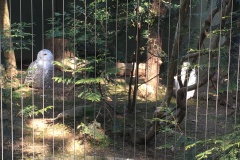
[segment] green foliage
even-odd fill
[[[206,159],[217,159],[221,160],[228,159],[235,160],[240,159],[240,125],[237,125],[234,130],[233,132],[217,138],[215,139],[208,139],[205,141],[196,141],[198,142],[191,143],[185,147],[186,151],[188,151],[193,148],[198,148],[198,152],[196,156],[195,155],[195,159],[199,160]],[[205,145],[209,146],[206,148],[204,148]]]
[[[53,108],[53,106],[48,106],[41,109],[38,109],[38,107],[34,105],[33,106],[31,105],[26,106],[28,107],[23,107],[25,108],[21,110],[18,114],[19,116],[28,117],[32,117],[33,115],[35,116],[39,116],[37,115],[42,114],[43,116],[44,112],[46,112],[48,110]]]
[[[29,49],[28,46],[32,45],[33,41],[29,38],[33,35],[30,33],[26,32],[26,29],[31,27],[31,25],[32,24],[23,22],[24,23],[15,23],[11,24],[10,30],[3,30],[5,31],[0,30],[0,35],[1,39],[0,44],[2,48],[4,51],[9,50],[25,49]]]
[[[176,132],[176,131],[168,127],[162,131],[160,132],[164,132],[163,131],[168,134],[168,137],[172,135],[174,135],[176,139],[177,140],[171,141],[169,141],[165,144],[158,147],[156,148],[161,150],[163,149],[180,150],[182,146],[185,146],[185,150],[184,154],[186,159],[194,159],[199,160],[208,159],[212,160],[213,159],[223,160],[227,159],[236,160],[240,159],[240,125],[237,125],[232,133],[231,133],[212,139],[194,141],[196,140],[192,137],[186,137],[184,134]]]
[[[68,85],[69,84],[74,82],[74,78],[69,78],[57,77],[53,77],[53,80],[57,82],[58,83],[63,83]]]
[[[139,3],[138,13],[137,15],[136,1],[122,2],[116,6],[117,2],[116,0],[109,1],[106,7],[106,1],[97,1],[87,2],[83,0],[77,0],[75,4],[70,2],[68,6],[70,12],[59,13],[55,13],[53,18],[48,19],[49,24],[54,25],[54,28],[46,32],[46,36],[50,38],[54,37],[63,38],[61,37],[67,38],[69,42],[67,48],[76,53],[81,57],[85,56],[85,49],[89,59],[90,59],[88,53],[97,54],[97,55],[102,54],[106,57],[108,56],[113,57],[118,53],[117,60],[121,61],[125,61],[125,43],[120,42],[119,40],[116,42],[116,37],[121,36],[123,38],[127,31],[127,41],[131,43],[135,43],[135,39],[136,35],[135,31],[138,23],[141,22],[141,44],[140,48],[142,54],[147,52],[145,48],[147,43],[149,34],[147,34],[149,26],[157,25],[158,26],[164,27],[162,20],[152,12],[150,10],[152,3],[148,1],[144,0]],[[130,47],[128,53],[128,61],[132,61],[134,54],[135,48]],[[173,8],[177,8],[180,6],[173,5]],[[114,48],[116,47],[116,43],[118,43],[118,48]],[[161,23],[157,23],[160,19]],[[168,18],[164,19],[167,20]]]
[[[81,134],[88,136],[88,138],[94,145],[98,144],[96,145],[100,145],[104,147],[105,147],[109,145],[110,141],[107,135],[105,135],[105,134],[101,129],[101,124],[96,121],[92,122],[94,123],[90,123],[87,125],[83,124],[85,123],[80,123],[80,125],[78,125],[77,129],[79,130]]]
[[[235,160],[240,159],[240,125],[236,125],[233,132],[225,134],[215,138],[210,138],[206,140],[197,140],[196,141],[194,137],[187,137],[183,134],[178,132],[170,127],[166,127],[161,130],[162,133],[166,133],[168,136],[168,142],[156,148],[161,150],[164,149],[177,150],[181,150],[181,146],[185,146],[185,150],[184,154],[186,159],[194,159],[198,160],[209,159],[214,159],[223,160],[228,159]],[[171,141],[169,137],[173,136],[174,134],[175,140]]]
[[[96,91],[95,92],[95,93],[88,90],[82,92],[77,96],[83,99],[86,99],[93,102],[99,102],[100,101],[102,97],[100,93]]]
[[[54,28],[46,32],[46,35],[51,38],[52,37],[63,37],[69,40],[68,47],[73,51],[75,44],[79,45],[81,44],[85,44],[86,41],[88,45],[94,47],[96,44],[96,51],[100,52],[105,51],[106,36],[108,33],[108,42],[113,41],[112,37],[115,34],[110,32],[106,33],[104,23],[106,23],[107,18],[109,20],[111,15],[102,4],[104,2],[97,2],[97,9],[95,10],[95,2],[88,3],[86,11],[88,15],[85,23],[84,15],[85,17],[84,1],[80,0],[74,5],[73,3],[69,3],[68,7],[70,8],[70,12],[61,14],[62,13],[55,13],[55,17],[48,19],[50,24],[54,24]],[[62,19],[64,16],[64,25],[62,25],[63,20]],[[73,17],[75,12],[75,18]],[[96,19],[96,24],[94,23]],[[86,28],[86,33],[85,31]]]
[[[83,84],[88,84],[87,88],[83,91],[81,91],[78,95],[79,98],[85,99],[93,102],[97,102],[101,101],[102,97],[100,93],[92,88],[90,84],[94,84],[99,83],[98,81],[94,81],[94,78],[89,81],[87,80],[89,79],[82,79],[77,81],[83,81]],[[56,82],[61,83],[61,82],[64,83],[69,84],[74,82],[74,78],[64,78],[64,79],[61,77],[53,77],[53,78]]]
[[[99,83],[104,79],[100,77],[98,77],[96,78],[95,78],[81,79],[76,81],[75,84],[84,84],[95,83]]]
[[[103,81],[103,78],[99,77],[91,78],[91,77],[89,78],[85,77],[83,78],[79,76],[81,73],[82,72],[86,72],[90,70],[88,69],[92,67],[87,67],[85,68],[79,68],[69,70],[72,71],[74,73],[75,77],[69,77],[71,78],[65,77],[53,77],[54,81],[59,82],[57,83],[71,84],[80,85],[84,85],[86,86],[85,89],[78,94],[78,97],[94,102],[98,102],[100,101],[102,97],[100,93],[96,90],[96,86],[102,81]],[[60,62],[55,62],[55,64],[61,67],[64,65]]]

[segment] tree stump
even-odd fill
[[[54,55],[54,60],[58,61],[62,61],[61,60],[69,57],[73,57],[75,56],[73,52],[71,51],[68,43],[69,43],[68,39],[58,38],[46,38],[45,41],[45,48],[51,50]]]

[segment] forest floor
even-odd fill
[[[118,159],[135,159],[139,160],[144,159],[194,159],[194,157],[202,148],[194,148],[191,150],[185,150],[186,145],[201,140],[205,140],[209,138],[215,138],[232,131],[235,118],[233,113],[234,109],[218,104],[216,107],[216,99],[213,88],[207,92],[206,85],[199,90],[198,98],[195,97],[189,100],[185,118],[183,122],[177,127],[172,129],[165,127],[163,131],[156,135],[154,140],[145,145],[139,145],[132,143],[130,137],[134,138],[135,135],[126,135],[131,133],[127,131],[131,129],[145,133],[147,132],[147,127],[152,117],[155,107],[159,105],[165,93],[165,85],[159,86],[159,101],[152,101],[138,96],[135,112],[128,114],[123,114],[127,104],[127,94],[128,86],[126,82],[123,78],[119,78],[113,83],[102,84],[102,90],[107,103],[103,101],[97,102],[86,101],[78,97],[79,93],[88,87],[85,85],[64,84],[55,82],[54,87],[50,89],[34,89],[26,87],[15,90],[2,92],[3,102],[1,113],[1,158],[8,159],[93,159],[101,160]],[[81,115],[62,118],[52,121],[58,114],[72,109],[82,105],[84,109]],[[19,82],[24,77],[25,71],[19,73]],[[57,70],[54,76],[63,76],[63,72]],[[64,73],[64,77],[72,77],[71,73]],[[174,97],[170,103],[174,107],[176,102]],[[37,107],[33,112],[33,106]]]

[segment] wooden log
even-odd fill
[[[126,73],[126,76],[130,76],[132,67],[132,63],[123,63],[117,62],[116,66],[118,70],[118,71],[117,75],[120,76],[125,76]]]
[[[134,64],[130,63],[123,63],[117,62],[116,66],[118,70],[118,74],[116,75],[121,76],[125,76],[126,73],[126,76],[130,76],[132,68],[132,65]],[[146,74],[146,64],[144,63],[140,63],[139,66],[139,76],[145,76]],[[136,64],[133,65],[135,65],[134,69],[134,73],[133,73],[135,77],[136,71]]]

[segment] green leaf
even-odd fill
[[[100,101],[102,96],[101,95],[101,94],[97,92],[95,93],[94,93],[87,91],[83,91],[85,92],[81,92],[78,96],[80,98],[88,100],[94,102],[99,102]]]
[[[104,79],[100,77],[96,77],[98,78],[91,78],[85,79],[81,79],[75,82],[75,84],[90,84],[95,83],[95,84],[100,82]]]

